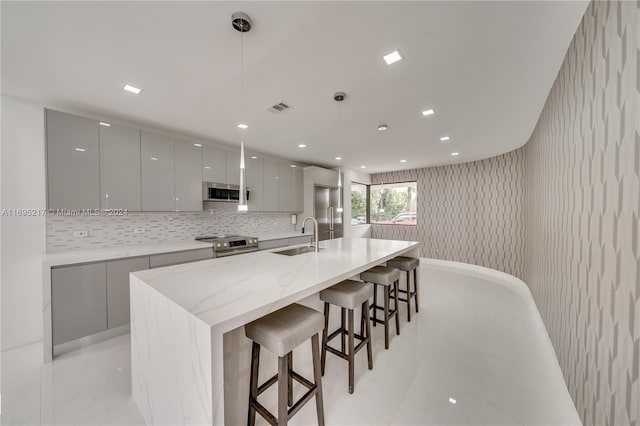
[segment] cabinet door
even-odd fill
[[[106,262],[107,310],[107,327],[112,328],[124,325],[130,323],[130,302],[129,275],[131,272],[149,269],[149,256],[120,260],[110,261]]]
[[[263,159],[258,157],[259,158],[252,159],[250,153],[246,159],[246,170],[247,186],[250,192],[248,203],[249,211],[263,211],[264,207],[263,171]]]
[[[304,209],[303,191],[304,183],[304,172],[301,167],[297,167],[293,169],[293,184],[292,203],[291,207],[293,212],[302,212]]]
[[[226,151],[226,178],[225,183],[232,185],[240,185],[240,151]],[[245,156],[245,166],[246,164],[247,156]]]
[[[263,165],[263,207],[264,211],[278,211],[278,194],[279,190],[278,181],[278,164],[277,160],[267,158],[263,158]]]
[[[205,248],[201,249],[197,249],[178,252],[150,255],[150,268],[154,268],[178,264],[210,259],[213,257],[213,248]]]
[[[318,167],[313,167],[313,178],[314,184],[322,186],[333,187],[338,187],[338,172],[333,170],[326,169]]]
[[[222,149],[208,146],[203,146],[203,169],[202,180],[203,182],[226,183],[226,151]]]
[[[174,197],[174,142],[172,138],[161,135],[143,131],[141,135],[141,203],[142,211],[173,211],[175,208]]]
[[[201,173],[202,157],[202,148],[193,145],[193,143],[176,141],[174,149],[175,155],[175,211],[202,211],[203,207],[202,202],[202,177]]]
[[[290,163],[285,161],[280,161],[278,165],[279,174],[278,185],[279,186],[278,193],[278,210],[284,212],[288,212],[292,211],[293,197],[293,169]]]
[[[56,345],[103,331],[107,329],[106,271],[104,262],[96,263],[56,268],[51,269],[51,291],[53,344]]]
[[[112,125],[108,127],[99,125],[100,155],[100,185],[101,209],[127,209],[131,211],[140,211],[141,207],[140,155],[140,130]]]
[[[46,109],[47,171],[48,209],[100,209],[99,143],[98,134],[98,122],[94,120]]]

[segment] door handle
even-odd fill
[[[334,214],[333,207],[329,207],[330,215],[330,223],[329,227],[330,231],[333,231],[334,219]]]

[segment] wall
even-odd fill
[[[42,215],[26,217],[3,214],[0,221],[1,233],[1,262],[2,266],[0,274],[2,299],[1,312],[2,350],[19,346],[42,339],[42,258],[45,248],[45,219]],[[45,183],[44,119],[43,106],[3,95],[1,99],[1,117],[2,121],[1,138],[1,183],[0,194],[3,212],[7,213],[8,209],[42,209],[46,208]]]
[[[291,214],[287,212],[254,212],[238,213],[236,203],[207,203],[208,210],[201,212],[146,212],[130,213],[125,216],[48,216],[46,221],[47,235],[47,252],[89,248],[105,247],[126,244],[147,244],[175,240],[189,240],[197,237],[235,233],[256,236],[293,231],[294,227],[291,223]],[[89,230],[89,236],[84,238],[74,238],[72,232],[77,230]],[[144,227],[146,232],[138,235],[133,232],[135,227]]]
[[[372,238],[422,241],[422,256],[469,263],[496,269],[520,277],[524,274],[524,157],[522,148],[509,153],[480,161],[460,164],[375,174],[371,177],[373,183],[390,182],[417,181],[418,201],[416,226],[396,225],[372,225]]]
[[[591,2],[574,38],[531,138],[526,147],[526,217],[527,239],[525,281],[530,287],[552,340],[569,389],[583,422],[588,425],[640,425],[640,251],[639,247],[640,184],[640,2]]]

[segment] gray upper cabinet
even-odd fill
[[[175,174],[175,211],[202,211],[202,176],[201,172],[202,158],[202,148],[195,146],[191,143],[176,140],[174,148],[175,162],[174,166]]]
[[[209,146],[203,146],[202,151],[203,160],[202,163],[203,170],[202,171],[202,182],[226,183],[226,150]]]
[[[132,272],[149,269],[149,256],[140,257],[106,262],[107,304],[107,328],[113,328],[130,323],[130,303],[129,274]]]
[[[108,127],[100,125],[99,129],[100,151],[100,187],[101,209],[127,209],[131,211],[141,211],[140,148],[140,130],[113,125]]]
[[[56,345],[103,331],[107,329],[107,309],[106,268],[104,262],[56,268],[51,270],[51,291],[53,344]]]
[[[263,159],[259,157],[254,159],[251,158],[251,154],[248,154],[246,160],[246,172],[247,186],[250,192],[248,203],[249,211],[262,211],[264,208],[263,168]]]
[[[313,184],[317,185],[336,188],[338,187],[338,172],[336,171],[313,166],[311,168],[313,176]]]
[[[304,172],[301,167],[297,167],[293,169],[293,188],[292,211],[297,212],[302,212],[304,209],[303,191],[304,183]]]
[[[48,208],[53,209],[100,209],[99,143],[97,121],[51,110],[46,110],[47,160],[47,174]]]
[[[293,211],[293,169],[290,162],[280,161],[278,164],[278,172],[279,176],[278,183],[279,187],[278,194],[278,211],[288,212]]]
[[[278,180],[278,161],[274,159],[264,158],[263,161],[263,211],[278,211],[278,195],[279,189]]]
[[[240,151],[226,151],[226,178],[225,183],[232,185],[240,185]],[[245,164],[249,157],[245,156]]]
[[[175,207],[174,196],[174,142],[171,137],[143,131],[141,135],[141,188],[142,194],[141,201],[142,211],[174,211]]]

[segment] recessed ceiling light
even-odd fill
[[[360,167],[361,169],[365,169],[366,167],[366,165],[361,165]]]
[[[400,161],[401,163],[405,163],[408,161],[405,159],[401,159]]]
[[[109,123],[103,122],[99,122],[100,125],[105,127],[109,127],[112,125]]]
[[[422,111],[422,115],[425,116],[433,115],[434,114],[434,110],[433,109],[430,109]]]
[[[197,143],[192,144],[196,147],[202,147],[202,144],[198,143]]]
[[[249,158],[254,159],[258,159],[258,157],[256,156],[252,156]]]
[[[243,129],[247,129],[248,127],[248,125],[244,123],[239,123],[237,126],[238,128]]]
[[[384,131],[388,129],[388,125],[384,124],[380,124],[377,129],[380,131]]]
[[[451,156],[458,156],[459,154],[459,152],[455,152],[451,153]]]
[[[123,90],[130,92],[130,93],[139,94],[141,93],[142,89],[132,86],[128,84],[126,84],[123,86]]]
[[[156,157],[150,157],[150,160],[156,161],[159,159]]]
[[[450,139],[450,137],[448,136],[442,136],[444,137],[440,137],[440,141],[449,141]]]
[[[390,53],[382,57],[388,66],[394,63],[403,59],[399,52],[397,50],[395,51]]]
[[[204,169],[211,169],[211,167],[209,166],[205,166]]]
[[[449,400],[450,403],[452,404],[456,404],[457,400],[456,402],[456,399],[450,397]]]
[[[298,167],[296,165],[292,164],[291,163],[290,167],[294,168]]]
[[[298,148],[305,148],[308,146],[305,144],[298,144]]]
[[[342,157],[338,157],[340,156],[336,157],[335,156],[335,160],[342,160]]]
[[[75,151],[81,152],[85,152],[87,150],[84,148],[77,147],[76,149],[75,147]]]

